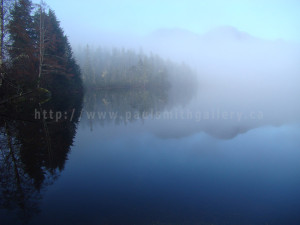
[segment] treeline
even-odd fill
[[[158,55],[150,54],[144,54],[141,50],[138,54],[133,50],[128,50],[115,48],[111,49],[107,48],[90,48],[88,45],[84,48],[79,47],[75,53],[82,70],[82,76],[84,83],[87,88],[105,89],[124,88],[155,87],[168,88],[175,83],[180,81],[182,85],[191,84],[195,83],[195,73],[190,68],[183,64],[172,63],[171,61],[162,59]]]
[[[67,38],[55,14],[42,0],[40,4],[34,4],[29,0],[19,0],[15,1],[9,0],[1,0],[0,17],[1,28],[0,49],[0,68],[1,72],[0,83],[1,86],[0,91],[2,96],[9,96],[15,94],[21,94],[37,88],[44,88],[49,90],[53,93],[66,93],[81,92],[82,87],[82,83],[80,75],[80,69],[73,56],[72,50]]]

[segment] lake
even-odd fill
[[[187,91],[174,97],[161,90],[121,90],[86,93],[82,103],[51,102],[39,108],[31,109],[30,119],[1,118],[1,208],[0,212],[1,224],[131,224],[286,224],[300,224],[300,125],[297,110],[290,106],[285,105],[285,110],[277,113],[275,105],[265,104],[266,98],[259,101],[245,103],[221,94]],[[42,119],[44,109],[48,118]],[[226,96],[232,101],[223,101]],[[51,119],[49,110],[54,110]]]

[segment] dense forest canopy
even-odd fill
[[[39,4],[34,4],[29,0],[8,1],[2,0],[1,3],[1,59],[1,93],[2,97],[25,93],[33,90],[37,88],[43,88],[48,89],[51,93],[62,92],[81,92],[81,86],[80,68],[76,63],[67,36],[65,35],[55,14],[43,1]]]

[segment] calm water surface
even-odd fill
[[[0,211],[1,224],[48,224],[194,224],[300,224],[300,127],[298,121],[276,121],[265,109],[254,109],[256,118],[250,118],[250,109],[243,108],[243,118],[239,122],[235,115],[231,118],[217,118],[218,113],[230,111],[225,107],[220,109],[214,108],[215,112],[210,112],[209,118],[204,117],[205,110],[212,107],[201,108],[195,103],[202,101],[198,98],[194,98],[188,104],[178,103],[166,104],[163,95],[153,96],[149,93],[129,94],[101,93],[98,95],[86,96],[80,122],[73,124],[68,122],[58,127],[51,128],[49,124],[51,145],[55,165],[47,163],[48,155],[30,161],[26,166],[23,149],[19,147],[21,164],[19,170],[25,184],[15,188],[17,181],[11,181],[11,187],[2,188],[3,205]],[[86,111],[116,112],[118,116],[114,118],[88,119]],[[26,167],[33,164],[39,165],[41,174],[37,175],[34,169]],[[65,153],[61,154],[62,149],[57,150],[59,145],[64,145]],[[260,110],[264,111],[264,118],[259,117]],[[71,141],[67,144],[63,143],[67,136]],[[143,119],[141,112],[149,112]],[[157,112],[161,112],[161,116],[152,116]],[[23,138],[19,145],[25,146]]]

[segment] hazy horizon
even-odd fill
[[[183,2],[179,1],[137,1],[133,0],[127,1],[97,1],[93,0],[87,1],[83,5],[81,1],[72,1],[68,0],[64,1],[53,0],[47,4],[56,12],[61,24],[70,40],[73,45],[90,43],[91,44],[102,44],[97,42],[103,36],[114,38],[119,37],[133,39],[144,37],[159,29],[184,29],[200,35],[204,34],[217,27],[224,26],[231,26],[258,38],[269,40],[276,40],[280,39],[293,42],[300,42],[300,17],[298,12],[300,11],[300,2],[295,0],[283,1],[239,1],[235,0],[225,1],[196,1],[192,0]],[[32,1],[38,4],[38,0]]]

